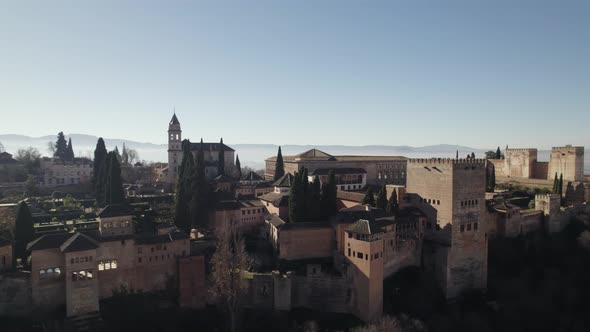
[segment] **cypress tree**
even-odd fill
[[[26,245],[33,240],[34,234],[33,221],[31,213],[28,206],[26,202],[22,201],[18,205],[15,223],[15,251],[15,255],[17,258],[21,258],[24,263],[27,259]]]
[[[473,151],[471,154],[471,158],[474,159],[476,158],[475,154]]]
[[[495,159],[501,159],[501,151],[499,145],[496,151],[496,154]]]
[[[321,194],[321,214],[322,218],[327,219],[331,216],[337,212],[337,190],[336,179],[334,170],[330,170],[327,182],[323,186]]]
[[[192,197],[190,202],[192,226],[199,226],[203,227],[207,225],[208,221],[209,205],[210,201],[209,188],[209,184],[205,172],[205,166],[203,144],[201,146],[196,156],[192,175],[191,186]]]
[[[118,146],[115,146],[115,149],[113,151],[115,154],[119,163],[121,162],[121,155],[119,151]]]
[[[65,155],[65,160],[73,161],[75,156],[74,155],[74,154],[71,137],[70,137],[67,144]]]
[[[380,191],[379,191],[377,199],[375,203],[377,208],[384,210],[385,210],[388,202],[387,197],[387,191],[386,186],[387,185],[383,184]]]
[[[552,191],[553,194],[557,194],[558,192],[558,188],[557,190],[559,182],[557,172],[555,172],[555,174],[554,181]]]
[[[563,197],[563,173],[560,174],[558,189],[558,194],[561,196],[559,197]]]
[[[285,173],[284,168],[284,164],[281,149],[281,147],[279,146],[276,160],[275,167],[274,179],[275,181],[282,177]]]
[[[301,179],[301,176],[297,171],[294,175],[294,179],[291,188],[289,196],[289,222],[294,223],[300,222],[304,221],[304,212],[302,206],[304,207],[305,202]]]
[[[316,175],[312,183],[309,187],[309,191],[307,199],[308,203],[308,209],[307,207],[308,214],[308,218],[312,221],[318,221],[321,217],[321,185],[319,177]]]
[[[121,204],[125,203],[125,199],[123,189],[123,185],[121,175],[121,169],[118,158],[114,152],[109,152],[106,159],[107,179],[105,187],[105,205],[114,204]]]
[[[361,203],[363,205],[369,205],[372,207],[376,206],[375,205],[375,200],[373,191],[371,187],[369,186]]]
[[[99,185],[98,179],[100,174],[100,169],[103,164],[107,154],[107,152],[103,138],[99,138],[97,142],[96,147],[94,151],[93,170],[93,177],[92,182],[95,192],[96,197],[98,197],[98,192],[102,191],[102,186],[98,187]]]
[[[495,170],[495,166],[493,166],[491,171],[489,183],[490,192],[494,192],[495,191],[496,183]]]
[[[236,153],[236,159],[235,163],[237,170],[238,179],[240,179],[242,176],[241,168],[241,164],[239,158],[239,157]]]
[[[218,174],[221,175],[225,174],[225,160],[224,149],[223,138],[221,138],[220,143],[219,161],[218,168]]]
[[[54,157],[62,159],[66,159],[67,153],[67,143],[64,136],[63,132],[59,132],[57,138],[57,140],[55,144],[55,148]]]
[[[459,159],[459,152],[457,149],[456,154],[456,159]]]
[[[394,189],[388,201],[387,206],[385,210],[389,213],[397,213],[399,209],[398,197],[397,196],[397,191]]]
[[[191,150],[191,145],[190,141],[186,139],[182,141],[182,151],[183,151],[181,163],[179,167],[175,196],[175,214],[174,221],[175,225],[186,232],[190,232],[191,225],[189,205],[191,190],[191,184],[194,162]]]

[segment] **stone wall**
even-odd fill
[[[32,295],[30,273],[19,272],[19,273],[0,274],[0,316],[20,316],[30,319],[34,309],[32,299]]]
[[[332,257],[335,239],[333,230],[328,223],[319,227],[316,225],[305,227],[302,224],[292,228],[288,227],[280,227],[279,232],[278,241],[279,259],[293,260],[328,257]]]
[[[579,182],[584,181],[584,147],[564,146],[566,147],[553,147],[552,150],[549,164],[548,179],[552,180],[557,172],[558,175],[563,174],[564,181]]]
[[[9,245],[0,246],[0,272],[12,270],[13,268],[13,259],[14,261],[13,252],[13,248],[12,244],[7,244]]]
[[[179,259],[178,274],[179,303],[181,307],[196,309],[200,309],[204,307],[206,303],[206,297],[205,295],[207,291],[205,284],[205,262],[203,256],[193,256],[189,257],[184,257]]]

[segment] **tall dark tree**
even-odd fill
[[[33,240],[34,234],[33,221],[31,213],[28,206],[26,202],[22,201],[18,205],[15,223],[15,249],[17,258],[21,258],[23,262],[26,262],[27,256],[26,249],[26,245]]]
[[[558,187],[557,190],[558,188],[558,193],[562,198],[563,196],[563,173],[560,174],[560,175]]]
[[[210,202],[210,190],[209,183],[206,176],[205,167],[203,144],[201,144],[196,156],[192,176],[191,185],[191,192],[192,196],[190,202],[190,208],[192,224],[194,226],[205,227],[208,222],[208,217]]]
[[[457,149],[456,154],[456,159],[459,159],[459,152]]]
[[[122,157],[120,152],[118,148],[118,146],[115,146],[114,150],[113,151],[115,154],[119,163],[121,162]]]
[[[367,191],[366,192],[361,204],[364,205],[369,205],[372,207],[376,206],[375,205],[375,199],[372,187],[368,187]]]
[[[54,157],[62,159],[66,159],[67,155],[67,142],[63,133],[64,132],[59,132],[57,138],[57,140],[55,144],[55,148]]]
[[[475,154],[473,151],[471,154],[471,158],[474,159],[476,158]]]
[[[491,169],[489,173],[488,182],[488,191],[490,192],[494,192],[496,185],[495,166],[492,165]]]
[[[220,148],[219,155],[218,160],[219,158],[218,165],[218,174],[221,175],[225,174],[225,158],[224,149],[223,138],[221,138],[220,143]]]
[[[281,148],[279,145],[275,166],[274,179],[275,181],[282,177],[285,173],[284,168],[284,164]]]
[[[95,186],[97,186],[97,180],[99,176],[100,169],[103,164],[107,154],[106,146],[102,137],[100,137],[97,142],[94,152],[93,169],[93,176],[92,183],[95,189],[95,192],[99,190]]]
[[[302,222],[305,220],[305,197],[301,180],[301,176],[297,171],[294,175],[294,179],[291,188],[289,196],[289,222],[293,223]]]
[[[309,187],[308,191],[307,200],[308,204],[307,205],[307,210],[308,218],[312,221],[318,221],[321,217],[321,183],[319,177],[316,175],[313,180],[313,181]]]
[[[391,194],[386,207],[386,212],[391,213],[397,213],[399,209],[398,197],[397,196],[397,191],[394,189]]]
[[[188,233],[191,229],[192,223],[189,204],[192,196],[191,194],[192,186],[192,176],[194,172],[194,159],[191,150],[191,144],[189,140],[186,139],[182,141],[182,151],[183,151],[181,163],[178,170],[178,176],[175,195],[175,216],[174,221],[176,226]]]
[[[326,220],[337,212],[337,190],[336,179],[334,170],[331,170],[329,173],[327,182],[323,186],[321,196],[321,216]]]
[[[558,176],[556,171],[555,174],[554,181],[552,191],[553,194],[557,194],[558,192],[559,181]]]
[[[376,205],[376,207],[380,209],[385,210],[388,202],[387,197],[387,191],[386,186],[387,185],[383,184],[377,196]]]
[[[114,152],[109,152],[106,158],[106,162],[107,176],[105,186],[105,205],[114,204],[125,204],[125,199],[123,189],[123,184],[121,176],[121,167],[118,158]]]
[[[71,137],[70,137],[67,144],[65,156],[65,160],[73,161],[75,156],[74,155],[74,154]]]
[[[501,159],[502,157],[501,151],[499,145],[496,151],[496,154],[495,159]]]
[[[241,165],[239,158],[239,157],[236,153],[236,162],[235,160],[236,170],[238,178],[239,180],[242,176]]]

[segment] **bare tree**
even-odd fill
[[[376,322],[366,326],[353,329],[352,332],[423,332],[427,331],[425,324],[418,320],[412,319],[405,315],[402,315],[398,317],[383,316],[380,320]]]
[[[41,156],[40,152],[34,147],[29,147],[26,149],[18,149],[18,150],[14,158],[15,159],[23,164],[27,170],[28,174],[36,174],[40,166],[40,162]]]
[[[14,224],[16,215],[14,210],[6,209],[2,209],[0,212],[0,239],[12,241],[14,240],[15,231]]]
[[[127,148],[126,153],[127,151],[128,161],[130,165],[132,165],[137,161],[139,160],[139,156],[136,150],[135,149]]]
[[[234,332],[239,330],[239,323],[241,310],[247,289],[247,282],[244,277],[244,273],[247,272],[248,260],[244,241],[236,225],[230,223],[229,227],[217,232],[217,243],[216,250],[211,260],[212,270],[212,286],[211,290],[212,294],[220,306],[222,306],[228,316],[229,326],[230,331]]]
[[[55,143],[50,141],[48,142],[47,143],[47,150],[49,155],[52,156],[54,155],[56,150]]]

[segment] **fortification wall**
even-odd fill
[[[564,181],[581,182],[584,180],[584,147],[564,146],[566,147],[553,147],[552,150],[549,164],[548,179],[553,178],[556,172],[558,175],[563,174]]]
[[[305,227],[289,229],[280,229],[279,242],[279,259],[292,260],[327,257],[331,257],[335,238],[334,230],[328,225],[325,227]]]
[[[536,162],[534,165],[533,177],[536,179],[548,179],[549,177],[549,162]]]
[[[32,298],[31,277],[29,273],[13,273],[9,274],[0,274],[0,316],[15,316],[26,317],[30,319],[34,309]]]

